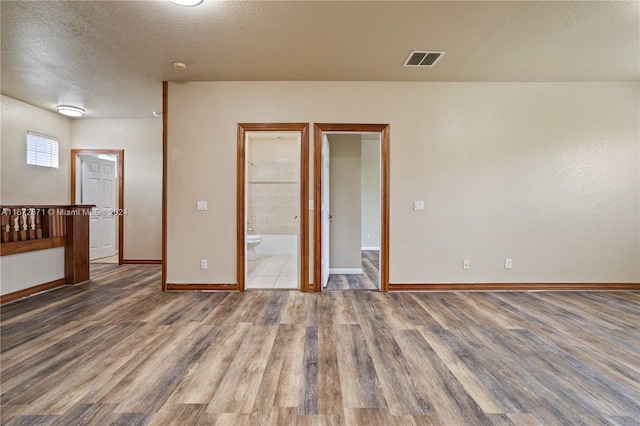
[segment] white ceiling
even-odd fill
[[[638,81],[640,77],[640,1],[369,1],[206,1],[198,7],[181,7],[165,1],[0,1],[1,24],[1,93],[49,110],[62,103],[85,107],[90,118],[150,118],[153,110],[161,110],[161,82],[203,80],[454,81]],[[411,50],[442,50],[447,52],[434,68],[405,68],[401,66]],[[186,71],[174,70],[171,65],[175,60],[189,64]]]

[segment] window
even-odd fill
[[[27,134],[27,164],[32,165],[55,168],[58,169],[58,141],[56,138],[28,131]]]

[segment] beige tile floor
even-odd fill
[[[270,255],[262,254],[258,254],[257,259],[253,261],[247,261],[247,272],[246,289],[299,289],[298,280],[297,255],[275,254]]]

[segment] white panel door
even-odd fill
[[[116,167],[117,162],[92,156],[84,155],[82,159],[82,203],[96,205],[90,217],[90,260],[113,256],[116,252],[116,217],[114,213],[117,209],[116,192],[117,188]]]
[[[322,224],[322,251],[321,256],[322,278],[322,283],[323,289],[328,284],[330,267],[330,225],[331,221],[330,208],[330,148],[327,136],[323,134],[323,140],[322,157],[323,161],[322,180],[322,198],[321,202]]]

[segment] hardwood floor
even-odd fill
[[[364,290],[379,290],[379,251],[367,250],[362,250],[362,264],[363,274],[330,274],[327,285],[322,291]]]
[[[118,258],[118,254],[108,257],[91,260],[91,263],[101,264],[104,263],[114,264],[118,264],[119,260]]]
[[[160,266],[92,264],[92,282],[80,286],[62,288],[1,307],[1,418],[4,425],[214,425],[250,424],[447,425],[634,425],[640,420],[640,292],[535,292],[419,293],[256,291],[241,293],[161,293]]]

